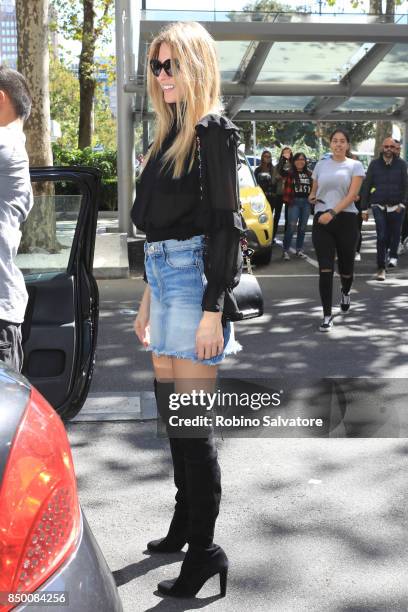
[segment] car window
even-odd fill
[[[65,180],[44,181],[32,182],[34,198],[34,204],[27,220],[21,227],[22,235],[20,246],[16,258],[16,263],[25,275],[52,272],[61,272],[67,269],[82,202],[83,196],[77,183]]]
[[[245,158],[240,156],[240,163],[241,165],[238,171],[239,185],[242,188],[249,187],[253,187],[257,184],[253,174]]]

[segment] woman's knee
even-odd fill
[[[152,354],[152,359],[155,376],[158,381],[173,381],[174,379],[173,362],[171,357],[166,355],[156,355]]]

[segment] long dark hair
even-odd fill
[[[261,160],[259,165],[257,168],[261,169],[263,164],[262,161],[265,154],[269,155],[270,157],[270,162],[266,164],[269,172],[272,173],[273,167],[272,160],[272,156],[270,151],[265,149],[262,153],[261,156]]]
[[[278,161],[278,172],[281,172],[286,162],[288,161],[291,165],[293,161],[293,153],[290,147],[289,146],[285,146],[282,150]],[[283,156],[283,152],[286,150],[290,150],[291,151],[290,155],[289,160],[288,160]]]
[[[310,171],[307,167],[307,160],[306,155],[302,152],[297,152],[293,157],[291,161],[291,171],[293,178],[294,182],[298,185],[299,185],[299,172],[295,165],[295,162],[299,159],[303,157],[305,161],[305,165],[302,171],[310,176],[311,176],[312,173]]]
[[[337,128],[330,134],[329,138],[329,142],[331,142],[336,134],[338,133],[342,134],[345,138],[348,144],[350,144],[350,137],[347,131],[342,128]]]

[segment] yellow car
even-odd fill
[[[252,261],[257,264],[265,264],[270,263],[272,251],[273,214],[269,203],[265,196],[263,191],[257,183],[246,157],[240,150],[239,152],[240,168],[238,172],[240,191],[240,198],[242,207],[242,211],[247,227],[247,237],[250,248],[254,250]]]

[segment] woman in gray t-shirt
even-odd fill
[[[346,157],[350,147],[349,135],[341,129],[336,129],[330,136],[331,157],[318,162],[312,175],[313,185],[309,199],[315,206],[315,213],[312,234],[312,238],[319,265],[319,288],[324,318],[318,330],[325,332],[330,330],[333,324],[332,307],[333,278],[335,255],[337,251],[339,273],[341,280],[341,311],[346,312],[350,306],[350,291],[353,279],[355,253],[359,234],[357,219],[358,211],[354,203],[362,184],[365,173],[361,162]]]

